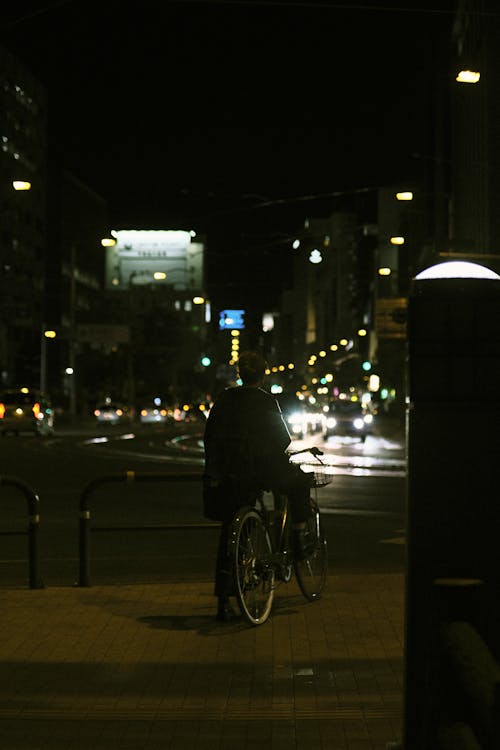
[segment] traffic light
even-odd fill
[[[367,360],[366,360],[362,362],[362,368],[365,372],[369,372],[371,370],[372,366],[371,362]]]
[[[208,356],[207,355],[203,355],[200,361],[201,361],[201,365],[204,367],[206,367],[210,366],[211,362],[211,358]]]

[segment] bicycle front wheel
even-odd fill
[[[303,595],[310,601],[318,599],[326,583],[328,563],[327,548],[327,543],[322,531],[320,513],[317,505],[313,500],[312,505],[313,512],[307,522],[306,534],[308,541],[307,546],[311,548],[309,555],[304,560],[294,560],[294,567],[298,584]]]
[[[255,509],[246,509],[236,520],[233,529],[234,576],[236,595],[239,606],[243,616],[251,625],[261,625],[268,619],[272,607],[274,592],[274,571],[271,564],[272,549],[269,535],[260,515]]]

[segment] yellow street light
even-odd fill
[[[101,241],[101,246],[104,247],[111,247],[115,245],[116,245],[116,239],[110,237],[108,238],[102,238]]]
[[[31,189],[31,184],[29,181],[19,180],[14,180],[12,184],[15,191],[26,191]]]
[[[476,71],[466,70],[462,70],[458,72],[456,77],[456,81],[460,83],[469,83],[474,84],[480,81],[480,72]]]
[[[164,280],[167,278],[167,274],[164,272],[158,271],[153,273],[153,278],[156,280]]]
[[[391,275],[391,269],[387,267],[380,267],[378,270],[378,274],[381,276],[387,276]]]
[[[413,192],[409,191],[402,191],[397,193],[396,192],[396,196],[397,200],[402,201],[409,201],[413,200]]]
[[[56,331],[52,330],[45,330],[44,333],[45,338],[51,339],[55,339],[57,335]]]
[[[363,337],[367,335],[367,330],[362,328],[358,330],[358,336]]]
[[[394,236],[390,238],[390,243],[394,245],[402,245],[406,242],[403,236]]]
[[[339,344],[343,346],[347,346],[348,342],[348,340],[344,338],[342,338],[341,340],[340,338]]]
[[[204,303],[205,301],[204,297],[200,296],[195,296],[192,301],[193,301],[193,304],[198,305],[200,305]]]

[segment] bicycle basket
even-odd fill
[[[316,488],[323,487],[331,483],[333,478],[331,473],[327,473],[326,467],[319,469],[315,469],[311,474],[311,486]]]

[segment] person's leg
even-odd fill
[[[288,483],[288,496],[293,529],[292,542],[294,553],[299,559],[305,559],[311,552],[307,535],[307,521],[311,515],[310,488],[310,480],[306,473],[300,471],[294,474],[290,479]]]
[[[236,616],[229,599],[234,593],[233,573],[231,567],[231,560],[228,554],[228,539],[230,523],[222,523],[221,528],[217,552],[214,593],[217,598],[217,619],[224,621],[230,621]]]

